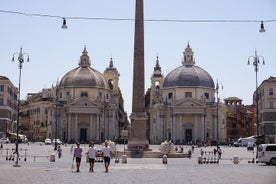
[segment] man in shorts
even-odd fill
[[[74,157],[76,160],[76,168],[77,168],[76,172],[79,172],[80,165],[81,161],[82,153],[82,147],[81,149],[80,144],[78,141],[76,144],[77,146],[74,150]]]
[[[94,146],[94,142],[91,142],[88,152],[89,161],[90,165],[90,169],[89,170],[90,172],[94,172],[94,164],[97,152],[97,148],[95,147]]]
[[[108,143],[106,140],[102,149],[103,154],[102,152],[105,167],[106,171],[104,172],[108,172],[108,168],[110,164],[111,154],[111,149],[108,145]]]

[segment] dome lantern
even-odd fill
[[[81,56],[80,57],[79,66],[82,67],[87,67],[91,65],[89,55],[88,57],[88,52],[86,50],[86,46],[84,46],[84,49]]]
[[[195,62],[193,55],[194,53],[191,48],[189,44],[189,41],[188,44],[184,52],[183,53],[184,57],[182,63],[184,66],[192,66],[196,63]]]

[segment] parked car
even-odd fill
[[[0,143],[3,144],[4,143],[5,144],[10,143],[10,141],[8,137],[4,138],[2,138],[0,139]]]
[[[51,145],[52,143],[51,139],[47,138],[46,138],[44,142],[45,142],[45,145]]]
[[[267,165],[276,165],[276,144],[261,144],[260,146],[259,144],[258,153],[258,163],[265,163]]]
[[[52,144],[54,145],[57,141],[58,146],[59,145],[63,144],[61,140],[59,139],[53,139]]]

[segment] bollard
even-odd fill
[[[50,162],[55,162],[55,154],[53,152],[50,156]]]
[[[119,152],[117,151],[115,151],[115,163],[119,163]]]
[[[202,155],[199,155],[198,158],[198,164],[202,164],[203,163],[203,159]]]
[[[122,155],[122,163],[125,163],[126,165],[127,161],[127,155]]]
[[[239,159],[237,155],[235,155],[233,159],[233,163],[236,164],[240,163],[239,162]]]
[[[162,163],[165,164],[167,164],[167,155],[163,155],[162,159]]]

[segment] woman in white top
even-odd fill
[[[89,170],[90,172],[94,172],[94,164],[97,152],[97,148],[95,147],[94,146],[94,142],[91,142],[89,149],[87,153],[89,158],[90,168]]]

